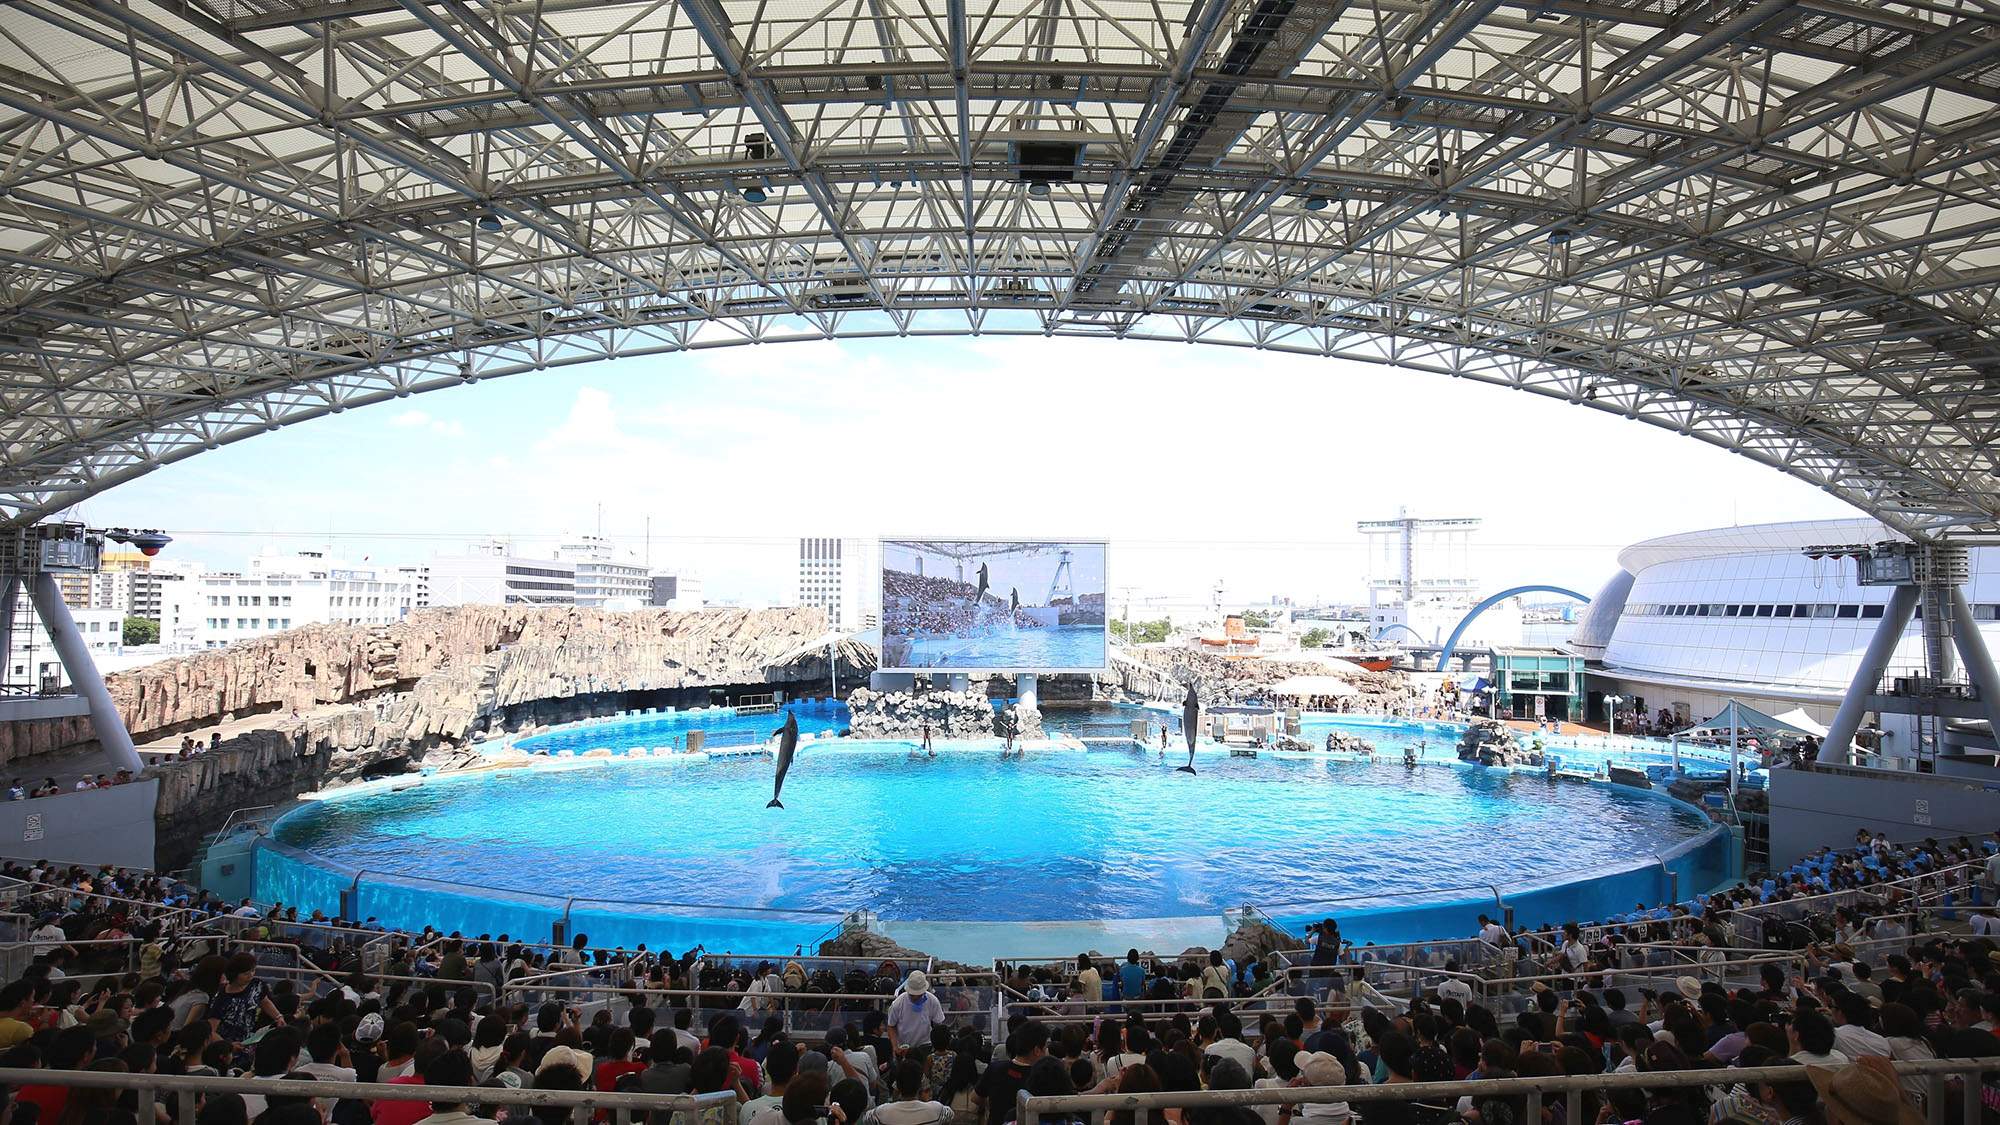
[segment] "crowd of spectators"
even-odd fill
[[[1732,913],[1827,892],[1797,877],[1650,911],[1613,926],[1567,925],[1515,933],[1484,917],[1469,940],[1506,953],[1513,973],[1538,977],[1521,1011],[1499,1008],[1452,975],[1392,998],[1367,984],[1368,948],[1345,944],[1331,920],[1316,927],[1305,961],[1343,966],[1274,1011],[1276,960],[1140,956],[1013,969],[1001,985],[1019,999],[995,1043],[981,1031],[986,1014],[953,1003],[923,973],[886,962],[844,980],[794,957],[748,965],[690,950],[679,957],[532,943],[433,932],[391,936],[371,921],[312,947],[314,972],[273,979],[252,948],[255,940],[304,940],[319,916],[220,900],[167,877],[130,872],[6,864],[0,874],[18,880],[13,909],[35,911],[30,963],[0,991],[0,1067],[438,1085],[730,1095],[726,1104],[648,1125],[944,1125],[955,1120],[1007,1125],[1019,1094],[1175,1092],[1715,1069],[1717,1085],[1593,1091],[1584,1107],[1591,1122],[1912,1125],[1934,1088],[1885,1068],[1889,1060],[2000,1057],[2000,946],[1983,933],[1915,933],[1870,961],[1852,948],[1898,905],[1893,892],[1830,908],[1828,942],[1809,947],[1797,972],[1766,964],[1751,985],[1696,970],[1629,993],[1603,983],[1651,945],[1736,945]],[[335,1101],[216,1093],[204,1097],[191,1124],[164,1098],[145,1125],[465,1125],[531,1115],[518,1108],[344,1097]],[[1366,1101],[1163,1113],[1168,1125],[1345,1125],[1566,1125],[1562,1098],[1545,1101],[1543,1122],[1527,1122],[1525,1099],[1496,1093],[1446,1102]],[[1860,891],[1987,856],[1972,840],[1893,847],[1864,833],[1854,848],[1801,864],[1826,886]],[[133,1095],[31,1082],[9,1089],[4,1125],[140,1125]],[[568,966],[596,966],[603,999],[585,1006],[509,986],[525,976]],[[824,1031],[799,1036],[787,1030],[801,993],[839,988],[882,995],[851,1010],[829,998]],[[1798,1082],[1730,1082],[1727,1071],[1792,1062],[1813,1068]],[[107,942],[122,950],[120,967],[104,975],[91,960]],[[195,924],[227,919],[221,936]]]
[[[900,636],[967,636],[975,627],[984,628],[1009,621],[1018,628],[1036,628],[1042,624],[1030,615],[1012,611],[1008,597],[991,589],[975,604],[976,587],[964,582],[885,569],[883,623],[885,634]]]

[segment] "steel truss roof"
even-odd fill
[[[1516,387],[1673,428],[1805,478],[1906,531],[2000,527],[2000,325],[1994,305],[2000,270],[2000,6],[1993,0],[560,0],[13,0],[0,20],[0,519],[31,519],[208,447],[350,406],[548,365],[757,341],[978,332],[1207,342],[1378,361]]]

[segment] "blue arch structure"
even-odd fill
[[[1506,599],[1529,593],[1544,592],[1562,595],[1587,605],[1591,600],[1588,596],[1566,588],[1549,585],[1523,585],[1504,590],[1489,597],[1477,604],[1457,623],[1439,655],[1435,671],[1446,671],[1448,661],[1454,653],[1458,643],[1467,627],[1486,610]]]
[[[1425,638],[1406,624],[1398,622],[1383,626],[1376,634],[1374,639],[1383,640],[1394,630],[1400,629],[1407,633],[1420,645],[1426,643]]]

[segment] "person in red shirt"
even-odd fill
[[[429,1102],[414,1100],[376,1100],[369,1105],[373,1125],[414,1125],[432,1113]],[[401,1085],[425,1085],[427,1073],[434,1063],[447,1052],[448,1048],[442,1037],[433,1036],[423,1040],[413,1054],[414,1071],[410,1074],[391,1079],[386,1084]]]
[[[754,1092],[762,1089],[760,1066],[754,1059],[740,1053],[740,1049],[744,1044],[745,1034],[740,1024],[734,1016],[724,1015],[714,1020],[709,1027],[709,1037],[704,1046],[719,1047],[728,1052],[730,1061],[737,1066],[740,1077],[745,1088]]]
[[[616,1092],[618,1080],[625,1075],[640,1072],[646,1064],[632,1060],[635,1037],[629,1026],[613,1029],[606,1043],[605,1051],[595,1069],[594,1084],[597,1089],[604,1092]]]
[[[96,1037],[86,1026],[78,1025],[57,1031],[51,1042],[46,1055],[47,1068],[53,1070],[84,1070],[95,1060]],[[40,1121],[50,1123],[59,1121],[68,1099],[71,1087],[43,1084],[26,1084],[16,1091],[16,1100],[36,1105],[40,1108]]]

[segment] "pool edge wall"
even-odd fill
[[[573,898],[355,869],[266,836],[251,852],[253,899],[339,914],[343,892],[352,892],[353,921],[376,917],[385,925],[416,930],[431,924],[448,933],[491,934],[535,942],[584,932],[596,945],[657,950],[703,945],[732,951],[781,953],[834,936],[842,921],[833,913]],[[1635,863],[1569,873],[1522,884],[1497,884],[1498,903],[1491,892],[1462,887],[1413,892],[1409,903],[1390,903],[1385,896],[1266,907],[1252,903],[1296,935],[1306,923],[1335,916],[1348,940],[1384,944],[1470,936],[1478,913],[1511,914],[1516,927],[1611,918],[1644,903],[1649,907],[1681,902],[1740,877],[1740,840],[1728,826],[1712,822],[1706,830]],[[1220,941],[1224,924],[1220,910],[1215,915],[1033,922],[886,920],[884,927],[949,948],[978,940],[982,932],[1005,940],[980,942],[1014,956],[1073,954],[1076,938],[1092,936],[1125,944],[1145,932],[1176,943],[1206,924]],[[495,777],[493,770],[424,778],[423,784],[468,784]],[[1624,787],[1705,817],[1704,811],[1661,790]],[[322,798],[340,800],[383,792],[388,785],[370,784]],[[623,762],[620,758],[595,758],[546,768],[589,768]],[[1038,929],[1050,945],[1044,950],[1024,945]],[[1438,764],[1453,769],[1481,768],[1455,762]]]

